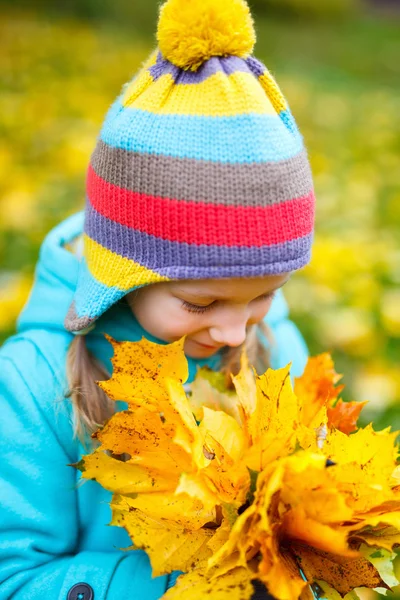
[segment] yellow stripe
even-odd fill
[[[159,52],[159,51],[160,50],[156,49],[152,51],[147,59],[143,64],[142,69],[146,70],[150,68],[156,64]]]
[[[262,87],[269,98],[276,112],[279,113],[288,109],[288,105],[285,98],[280,89],[276,81],[267,69],[262,76],[258,77]]]
[[[96,280],[109,287],[116,287],[122,290],[128,290],[134,287],[164,281],[168,281],[168,279],[125,257],[122,257],[115,253],[105,248],[84,234],[85,254],[89,271]]]
[[[219,71],[203,82],[196,84],[175,84],[171,74],[164,75],[150,85],[151,75],[143,76],[132,89],[128,90],[123,101],[124,106],[147,111],[157,114],[166,114],[204,116],[233,116],[252,113],[272,115],[276,115],[276,109],[257,78],[250,73],[238,72],[228,76]]]
[[[158,51],[156,50],[149,56],[148,60],[144,63],[142,68],[132,81],[126,84],[124,88],[123,104],[128,105],[134,102],[146,89],[149,86],[153,83],[153,79],[148,69],[157,63],[157,59]]]

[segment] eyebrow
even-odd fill
[[[176,288],[176,291],[185,295],[188,295],[194,298],[198,298],[210,300],[217,299],[226,299],[226,296],[221,296],[217,294],[213,294],[205,292],[198,291],[191,291],[185,290],[181,288]],[[258,297],[268,294],[272,294],[285,285],[290,278],[290,277],[283,282],[283,283],[278,286],[259,295]]]
[[[218,298],[215,294],[211,294],[202,292],[191,291],[185,290],[181,288],[177,288],[176,291],[181,294],[188,295],[193,297],[205,299],[209,299]]]

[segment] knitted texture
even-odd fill
[[[164,57],[179,67],[196,71],[205,61],[214,56],[227,56],[232,55],[246,58],[252,54],[256,39],[253,22],[249,7],[245,0],[194,0],[169,0],[161,8],[157,34],[157,38],[160,50]]]
[[[311,172],[303,141],[286,101],[269,70],[254,57],[214,56],[204,61],[196,71],[177,67],[156,50],[109,110],[89,166],[87,178],[87,200],[84,237],[84,251],[76,293],[65,323],[66,329],[75,332],[85,329],[112,305],[135,288],[157,282],[174,280],[261,276],[288,272],[301,268],[309,262],[313,235],[315,201]]]

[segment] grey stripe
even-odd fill
[[[94,170],[105,181],[128,190],[153,196],[226,205],[249,206],[266,206],[308,195],[313,188],[312,176],[305,149],[293,158],[278,162],[241,164],[237,165],[143,153],[137,153],[110,147],[100,140],[92,156],[91,163]]]

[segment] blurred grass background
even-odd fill
[[[370,400],[363,419],[374,420],[378,428],[388,425],[400,429],[400,15],[396,1],[318,0],[253,0],[258,36],[255,54],[270,67],[287,96],[308,147],[314,173],[318,203],[316,235],[312,264],[293,278],[286,289],[292,316],[304,334],[313,354],[331,350],[339,372],[343,372],[347,399]],[[154,45],[157,11],[156,0],[71,0],[63,6],[44,0],[34,3],[28,1],[0,2],[0,88],[0,340],[14,332],[15,320],[29,292],[34,267],[43,237],[59,220],[83,207],[85,172],[104,114],[124,83],[131,78]]]

